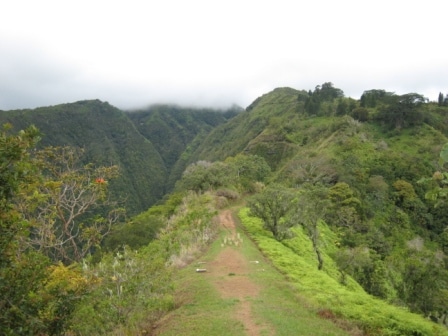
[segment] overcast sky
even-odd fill
[[[423,94],[431,100],[436,100],[439,92],[448,93],[448,0],[409,1],[379,0],[322,0],[318,1],[258,0],[124,0],[120,1],[82,0],[3,0],[0,13],[0,110],[5,110],[53,105],[87,99],[99,99],[123,109],[138,108],[154,103],[173,103],[185,105],[225,107],[234,104],[245,107],[259,96],[277,87],[287,86],[307,90],[325,82],[331,82],[348,96],[358,99],[364,90],[383,89],[401,94],[415,92]]]

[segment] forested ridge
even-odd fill
[[[309,90],[278,88],[258,98],[244,110],[235,108],[222,111],[159,105],[136,111],[121,111],[101,101],[85,101],[30,110],[0,111],[0,124],[4,124],[0,138],[0,234],[0,293],[0,332],[7,335],[145,334],[166,313],[179,305],[173,291],[172,274],[192,261],[216,236],[218,230],[213,219],[219,209],[239,205],[242,224],[260,248],[286,276],[322,308],[358,327],[366,335],[446,335],[448,299],[448,240],[447,217],[448,105],[443,93],[434,102],[417,93],[399,95],[379,89],[365,90],[360,99],[346,98],[342,90],[328,82]],[[376,302],[384,304],[382,313],[375,310]],[[300,274],[299,269],[309,269],[308,274]]]
[[[110,192],[116,197],[123,198],[129,213],[134,215],[154,204],[172,189],[175,180],[179,178],[185,168],[185,153],[207,133],[214,127],[225,121],[238,112],[235,108],[224,111],[208,109],[191,109],[174,106],[153,106],[137,111],[122,111],[105,102],[97,100],[88,100],[69,104],[65,104],[28,110],[0,111],[0,124],[10,123],[16,132],[31,125],[36,126],[42,134],[41,140],[37,145],[38,149],[48,146],[71,146],[83,149],[84,153],[81,159],[84,163],[93,163],[97,165],[117,165],[120,170],[120,178],[110,182]]]

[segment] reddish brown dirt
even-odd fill
[[[247,335],[254,336],[260,335],[261,331],[269,330],[270,336],[275,334],[265,325],[261,325],[256,322],[252,313],[251,304],[251,300],[258,296],[260,289],[248,276],[251,268],[250,263],[243,255],[239,248],[244,242],[240,239],[236,232],[235,223],[230,211],[223,211],[219,217],[221,226],[228,231],[228,236],[222,245],[222,249],[215,259],[207,264],[207,271],[206,275],[219,291],[222,297],[227,299],[232,298],[239,300],[235,313],[235,317],[244,325]]]

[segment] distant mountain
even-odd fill
[[[151,142],[161,156],[168,173],[167,184],[167,190],[171,190],[175,183],[180,177],[185,168],[191,161],[191,155],[204,140],[208,133],[218,126],[225,123],[243,110],[237,106],[224,110],[189,108],[170,105],[154,105],[142,110],[128,111],[127,114],[132,121],[139,132],[142,135]]]
[[[245,153],[256,154],[264,157],[273,169],[276,167],[285,154],[291,153],[291,147],[297,146],[285,138],[285,132],[272,127],[272,125],[281,122],[285,123],[281,126],[286,128],[291,127],[289,119],[296,119],[303,111],[303,103],[298,100],[298,95],[304,92],[289,88],[278,88],[258,98],[243,112],[242,112],[228,122],[213,129],[199,146],[192,156],[194,160],[222,160],[229,156],[234,156],[240,153]]]
[[[183,109],[171,106],[159,106],[145,110],[126,113],[98,99],[27,110],[0,111],[0,124],[11,123],[16,130],[23,129],[34,124],[43,134],[40,146],[77,146],[85,149],[85,162],[91,162],[98,165],[119,165],[122,177],[111,182],[110,190],[117,198],[126,199],[125,205],[131,215],[139,213],[158,201],[168,192],[185,167],[184,153],[192,143],[197,142],[214,127],[224,122],[233,115],[233,111],[220,113],[210,110]]]

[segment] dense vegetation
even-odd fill
[[[132,215],[138,214],[154,204],[170,191],[185,167],[188,157],[187,153],[193,149],[203,136],[216,126],[223,123],[237,112],[237,108],[220,111],[208,109],[200,110],[182,108],[174,106],[154,106],[144,110],[128,112],[121,111],[107,103],[96,100],[91,100],[27,110],[0,111],[0,124],[10,123],[16,132],[33,125],[44,135],[37,145],[39,149],[48,146],[69,146],[83,149],[82,162],[101,166],[117,165],[121,177],[110,182],[109,190],[115,198],[123,200],[128,213]]]
[[[217,210],[232,204],[245,204],[240,213],[245,228],[261,249],[297,288],[334,315],[357,324],[366,334],[407,335],[446,335],[448,296],[448,241],[446,193],[448,152],[447,108],[443,94],[435,103],[416,93],[399,95],[381,90],[368,90],[357,100],[348,97],[331,83],[325,83],[309,91],[279,88],[259,98],[244,111],[231,110],[224,112],[157,106],[145,110],[124,113],[98,100],[29,111],[0,112],[0,121],[14,122],[14,129],[2,131],[0,156],[1,202],[1,277],[5,280],[1,288],[2,333],[7,334],[92,334],[144,333],[161,316],[176,305],[170,274],[188,263],[214,238],[216,231],[213,217]],[[82,212],[72,224],[58,211],[59,201],[69,190],[81,190],[83,196],[74,200],[92,200],[92,211]],[[147,201],[130,207],[130,219],[122,217],[129,203]],[[84,147],[84,153],[64,147],[47,147],[47,145]],[[27,128],[31,120],[43,133],[40,143],[37,129]],[[22,285],[29,276],[36,280],[30,284]],[[64,164],[70,159],[78,159],[74,165]],[[123,185],[128,183],[134,186],[133,191]],[[142,207],[158,202],[145,211]],[[52,133],[52,128],[65,130]],[[121,203],[121,195],[129,198]]]

